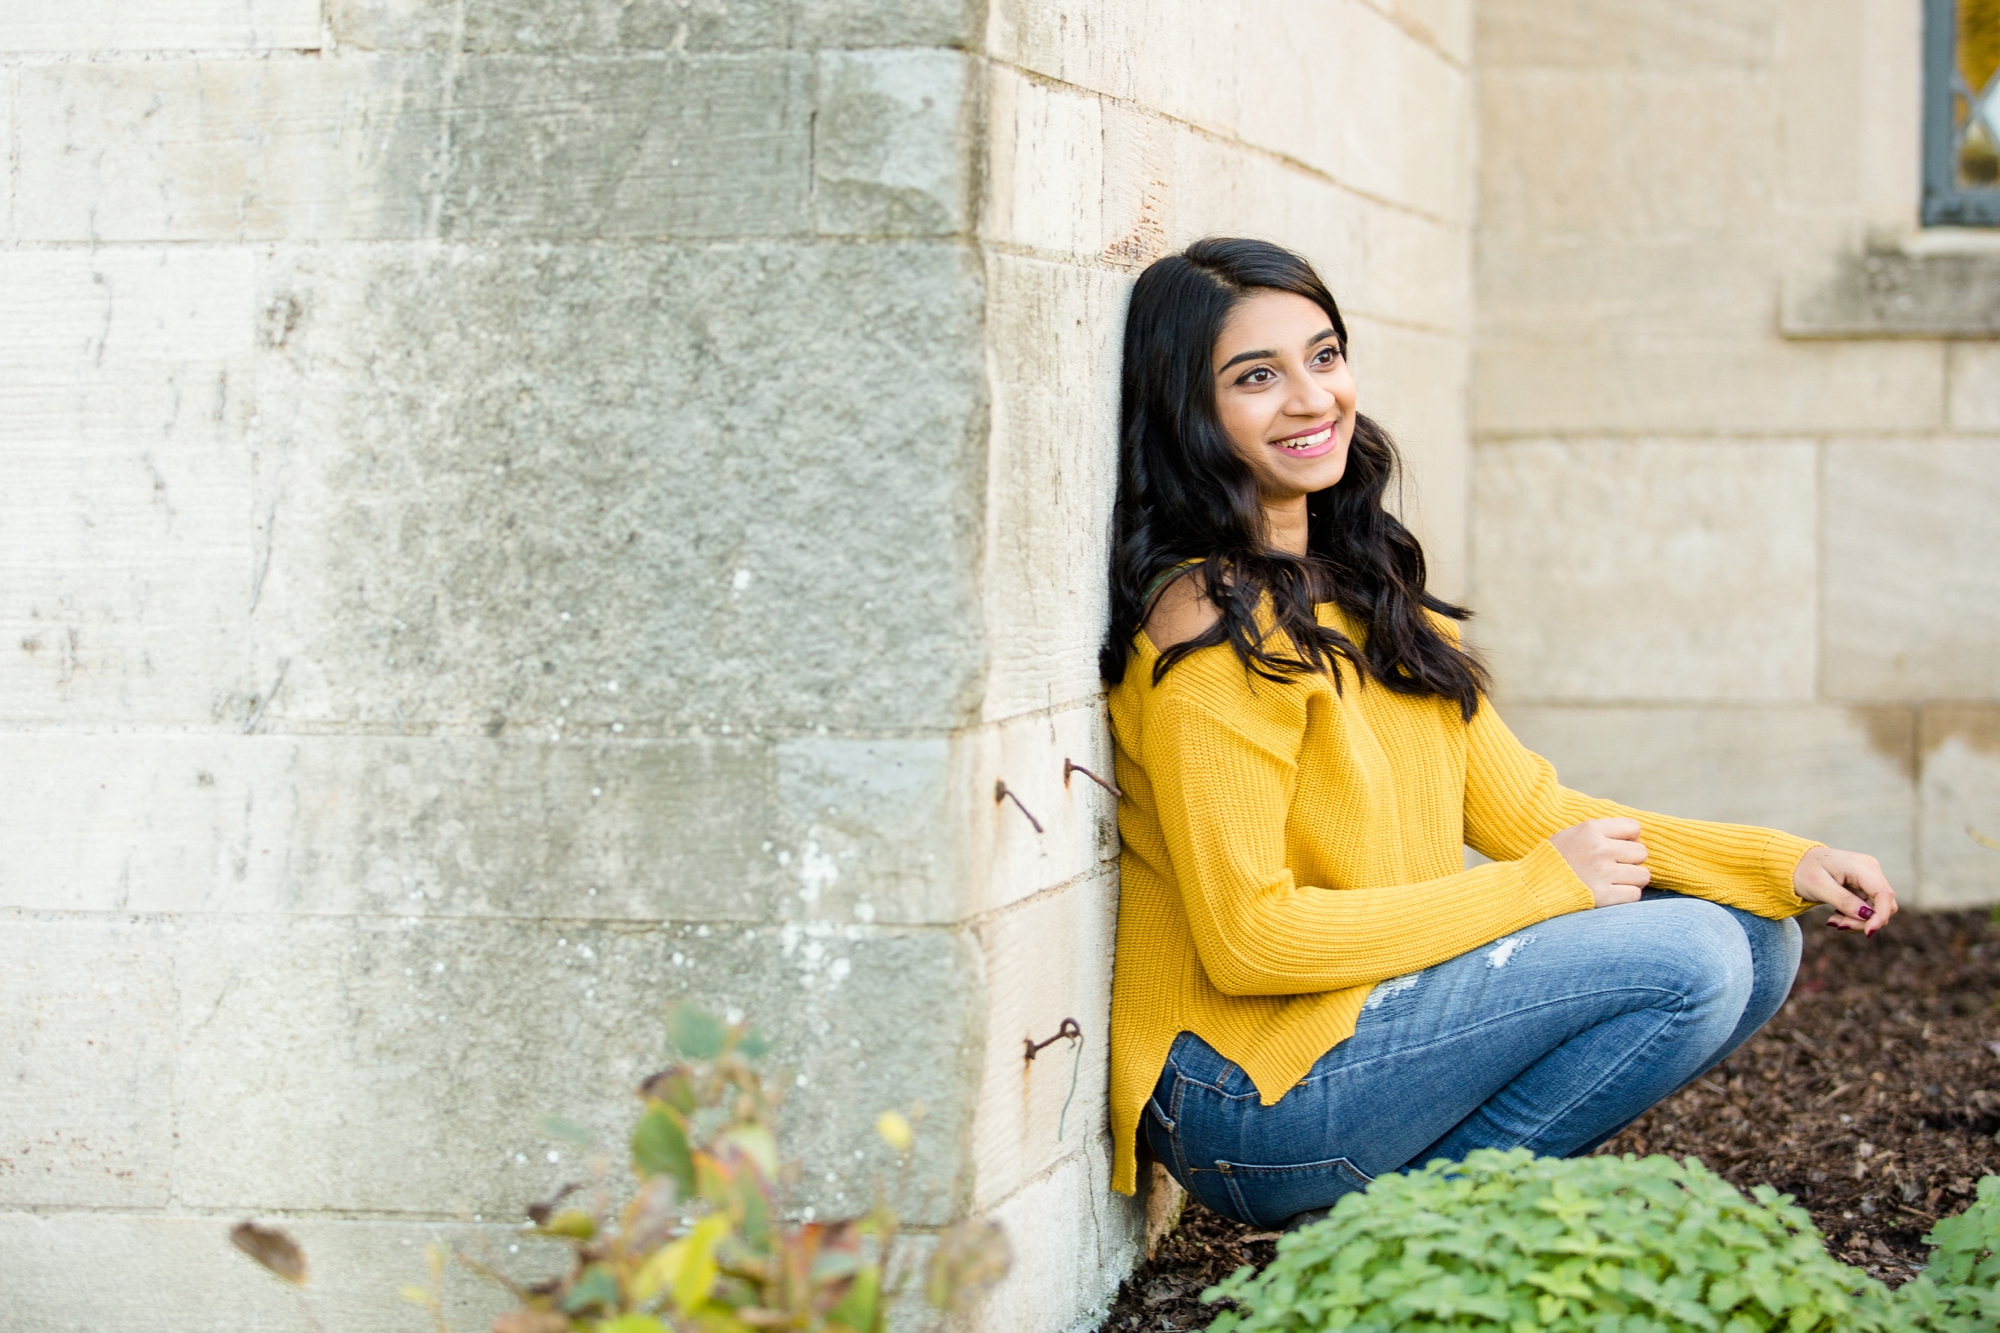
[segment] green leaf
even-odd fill
[[[753,1028],[744,1031],[737,1044],[737,1049],[746,1057],[754,1060],[766,1055],[771,1048],[771,1042],[761,1033]]]
[[[602,1265],[590,1265],[572,1286],[560,1305],[565,1313],[576,1314],[603,1307],[615,1307],[619,1298],[618,1285],[612,1273]]]
[[[669,1333],[657,1318],[642,1314],[627,1314],[614,1319],[600,1322],[596,1325],[594,1333]]]
[[[692,1194],[695,1181],[695,1168],[685,1131],[675,1111],[656,1104],[642,1116],[632,1134],[632,1156],[635,1169],[644,1179],[668,1173],[676,1182],[683,1198]]]
[[[874,1333],[880,1294],[880,1272],[872,1266],[865,1266],[856,1271],[844,1297],[827,1313],[829,1323],[841,1326],[853,1333]]]
[[[668,1036],[675,1049],[688,1059],[711,1060],[721,1054],[727,1043],[727,1029],[717,1017],[684,1002],[673,1006],[668,1011],[667,1020]]]

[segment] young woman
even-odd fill
[[[1345,327],[1331,295],[1304,259],[1264,242],[1208,239],[1151,266],[1136,283],[1126,329],[1111,632],[1105,652],[1124,844],[1113,1006],[1111,1090],[1115,1188],[1133,1190],[1139,1139],[1206,1206],[1260,1228],[1311,1216],[1380,1173],[1488,1147],[1583,1154],[1734,1049],[1776,1011],[1794,979],[1801,937],[1792,916],[1824,902],[1833,928],[1873,934],[1897,910],[1876,860],[1764,829],[1659,817],[1574,793],[1511,735],[1484,696],[1485,672],[1458,642],[1466,611],[1428,594],[1420,545],[1382,504],[1398,460],[1387,434],[1358,411]],[[1492,862],[1463,869],[1466,844]]]

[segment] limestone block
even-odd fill
[[[982,567],[988,664],[982,714],[990,720],[1091,697],[1100,690],[1097,659],[1107,624],[1110,511],[1116,487],[1118,386],[1126,280],[1116,274],[995,254],[987,259],[987,330],[992,423],[988,444],[985,554]]]
[[[817,92],[813,145],[815,223],[821,233],[844,235],[950,235],[965,229],[968,220],[969,104],[967,84],[972,72],[966,56],[954,50],[821,51],[816,62]]]
[[[1353,370],[1359,391],[1360,410],[1378,420],[1396,441],[1405,466],[1401,487],[1385,499],[1424,544],[1431,591],[1448,599],[1463,599],[1467,586],[1466,550],[1471,457],[1467,441],[1466,386],[1470,368],[1463,340],[1360,318],[1349,320]]]
[[[553,237],[771,234],[804,230],[809,182],[809,68],[803,55],[671,55],[583,61],[504,57],[445,63],[432,56],[355,56],[304,62],[185,61],[49,65],[19,71],[18,231],[27,240],[300,239],[529,236]]]
[[[1474,432],[1480,436],[1599,432],[1650,435],[1669,422],[1676,431],[1787,435],[1809,432],[1904,432],[1940,426],[1945,396],[1943,349],[1937,344],[1905,341],[1783,342],[1774,337],[1692,337],[1633,328],[1594,339],[1486,342],[1474,360]]]
[[[1775,62],[1779,0],[1689,0],[1665,6],[1642,0],[1484,0],[1478,6],[1478,60],[1486,69],[1538,68],[1757,69]]]
[[[1633,336],[1741,340],[1765,337],[1770,327],[1782,243],[1756,236],[1709,241],[1653,240],[1540,243],[1533,237],[1480,235],[1477,244],[1475,305],[1481,352],[1502,352],[1510,342],[1595,345]],[[1545,346],[1524,355],[1548,355]]]
[[[1110,984],[1117,909],[1116,875],[1106,871],[1004,911],[979,927],[988,991],[984,1053],[973,1138],[974,1210],[987,1209],[1105,1133]],[[1023,1040],[1042,1041],[1054,1036],[1068,1018],[1074,1018],[1084,1035],[1081,1044],[1061,1040],[1027,1061]],[[1109,1178],[1089,1182],[1092,1188],[1105,1191]]]
[[[12,1207],[158,1207],[167,1204],[175,1127],[171,1108],[175,986],[166,945],[171,929],[156,922],[127,923],[104,920],[41,921],[14,919],[0,933],[0,1010],[8,1015],[8,1038],[0,1050],[0,1205]]]
[[[2000,431],[2000,343],[1954,341],[1947,347],[1949,396],[1948,419],[1954,430]]]
[[[443,249],[416,254],[345,248],[280,253],[267,274],[264,301],[293,327],[260,371],[272,385],[259,493],[278,523],[258,621],[263,672],[291,663],[268,720],[524,729],[590,736],[828,728],[867,733],[952,725],[976,708],[980,657],[976,573],[985,394],[979,355],[980,270],[956,245],[871,245],[758,248]]]
[[[1624,239],[1757,234],[1773,221],[1773,195],[1781,168],[1776,99],[1766,79],[1726,70],[1671,73],[1500,69],[1483,71],[1479,81],[1480,227],[1496,237]]]
[[[1093,258],[1110,243],[1103,210],[1106,163],[1101,97],[1026,77],[1008,65],[992,64],[987,69],[987,116],[989,135],[980,227],[983,237],[1076,258]]]
[[[544,1129],[541,1117],[557,1113],[596,1132],[607,1151],[620,1154],[637,1106],[631,1089],[668,1057],[659,1014],[679,997],[747,1014],[774,1038],[773,1066],[796,1073],[786,1107],[784,1150],[806,1164],[795,1201],[823,1213],[865,1208],[873,1177],[892,1169],[891,1151],[871,1131],[879,1110],[922,1102],[929,1111],[912,1166],[915,1222],[932,1224],[948,1213],[958,1190],[960,1142],[968,1132],[980,1035],[978,951],[949,931],[894,932],[854,925],[724,929],[688,925],[647,929],[550,920],[439,922],[408,918],[191,918],[175,937],[174,1191],[182,1205],[215,1210],[466,1212],[508,1218],[583,1168],[577,1149]]]
[[[9,1255],[10,1278],[0,1292],[0,1322],[12,1329],[67,1333],[115,1328],[128,1333],[312,1333],[305,1309],[325,1328],[348,1330],[404,1329],[423,1317],[401,1298],[399,1288],[429,1282],[423,1250],[435,1242],[476,1256],[491,1253],[515,1280],[534,1282],[560,1269],[563,1251],[490,1217],[484,1223],[394,1220],[358,1221],[303,1217],[271,1220],[307,1252],[308,1281],[303,1298],[244,1257],[228,1240],[231,1217],[58,1213],[0,1213],[0,1250]],[[484,1329],[508,1304],[504,1291],[454,1266],[445,1285],[444,1314],[454,1329]]]
[[[1430,46],[1455,64],[1466,66],[1472,63],[1476,24],[1473,0],[1362,0],[1392,17],[1416,38]]]
[[[1818,705],[1738,707],[1502,707],[1503,716],[1520,740],[1555,764],[1565,786],[1658,813],[1775,828],[1875,856],[1906,903],[1915,896],[1915,723],[1908,708],[1848,709]]]
[[[963,803],[959,820],[965,869],[961,882],[960,919],[997,910],[1101,869],[1118,855],[1115,800],[1106,789],[1075,773],[1065,774],[1065,758],[1110,781],[1112,757],[1108,725],[1100,702],[1093,698],[1070,708],[1021,716],[964,733],[956,739],[954,791]],[[1003,783],[1020,801],[997,799],[996,781]],[[1042,826],[1038,832],[1021,807]]]
[[[1826,693],[1836,698],[1894,700],[1937,698],[1970,701],[2000,699],[2000,572],[2000,454],[1989,441],[1899,441],[1830,443],[1824,465],[1822,680]]]
[[[1781,196],[1789,211],[1851,211],[1860,203],[1865,166],[1860,150],[1874,109],[1862,97],[1866,67],[1881,62],[1886,54],[1869,46],[1864,14],[1872,0],[1780,0],[1775,84],[1779,99],[1782,164]],[[1911,28],[1921,27],[1917,14],[1905,9]]]
[[[253,411],[254,260],[246,254],[179,247],[166,250],[10,251],[0,256],[0,634],[0,717],[22,722],[76,720],[213,725],[230,713],[233,697],[247,690],[247,621],[254,579],[249,424]]]
[[[1067,1157],[1050,1172],[1034,1180],[990,1212],[1008,1234],[1014,1262],[1007,1279],[974,1312],[969,1326],[983,1333],[1008,1333],[1028,1329],[1094,1329],[1115,1295],[1120,1282],[1141,1260],[1143,1244],[1143,1204],[1109,1191],[1109,1140],[1101,1132],[1084,1141],[1083,1151]]]
[[[143,50],[290,49],[317,50],[322,42],[318,0],[134,0],[82,0],[60,6],[20,5],[0,14],[0,51],[69,53]]]
[[[1810,443],[1659,441],[1598,443],[1535,441],[1480,447],[1474,455],[1473,547],[1477,642],[1488,655],[1501,693],[1525,700],[1775,700],[1811,698],[1815,688],[1816,455]]]
[[[1109,96],[1208,129],[1229,132],[1237,123],[1243,62],[1235,59],[1245,15],[1237,6],[1219,8],[1180,1],[1141,8],[1116,0],[999,0],[987,7],[984,49],[991,58],[1072,87]]]
[[[329,27],[341,46],[368,49],[450,49],[461,9],[463,26],[456,39],[461,50],[481,52],[599,52],[649,50],[708,51],[779,47],[962,46],[967,41],[967,18],[962,0],[916,0],[892,6],[861,0],[656,0],[637,5],[618,0],[474,0],[329,0]]]
[[[1245,141],[1317,169],[1349,189],[1393,202],[1446,223],[1467,221],[1472,203],[1470,94],[1466,72],[1377,10],[1360,3],[1302,6],[1276,0],[1243,5],[1244,17],[1237,30],[1242,108],[1238,132]],[[1339,114],[1315,114],[1315,98],[1329,88],[1338,89]]]
[[[1921,755],[1919,845],[1921,872],[1920,905],[1931,909],[2000,903],[2000,851],[1979,842],[1974,834],[2000,842],[2000,707],[1932,704],[1918,711]]]

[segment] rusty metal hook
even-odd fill
[[[1125,795],[1120,788],[1081,765],[1066,757],[1064,761],[1064,782],[1067,787],[1071,773],[1080,773],[1122,800]]]
[[[1045,833],[1044,827],[1027,808],[1003,780],[995,780],[995,803],[1011,799],[1038,834]]]
[[[1024,1039],[1025,1061],[1033,1061],[1039,1051],[1061,1040],[1068,1039],[1081,1040],[1083,1035],[1079,1025],[1073,1018],[1065,1018],[1056,1034],[1043,1042],[1037,1043],[1030,1038]]]

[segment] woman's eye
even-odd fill
[[[1260,367],[1247,373],[1239,380],[1239,384],[1264,383],[1269,381],[1273,376],[1272,372],[1267,368]]]
[[[1329,365],[1338,360],[1339,353],[1337,348],[1329,347],[1320,350],[1315,359],[1315,364],[1322,365]]]

